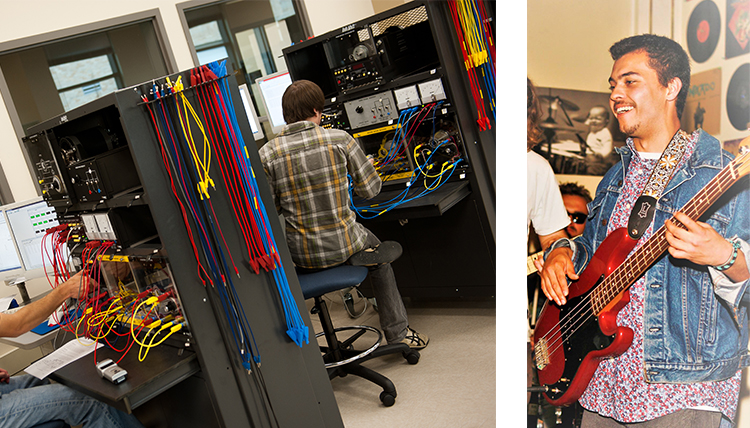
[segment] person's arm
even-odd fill
[[[44,297],[25,306],[13,313],[9,314],[0,313],[0,337],[15,337],[27,332],[38,325],[52,314],[66,299],[71,298],[78,297],[80,287],[80,294],[85,296],[84,284],[82,281],[83,275],[80,271],[65,282],[54,289]]]
[[[270,163],[269,157],[271,154],[270,146],[271,142],[269,142],[259,149],[259,155],[268,184],[270,188],[270,192],[273,198],[275,207],[278,214],[281,212],[281,208],[279,199],[276,193],[275,184],[275,179],[272,167]]]
[[[538,235],[539,240],[542,250],[546,250],[551,245],[559,239],[568,238],[568,236],[564,228],[550,234],[544,235]]]
[[[382,182],[375,168],[354,139],[349,137],[346,145],[347,169],[353,180],[354,192],[362,198],[369,199],[377,195],[380,191],[382,186]]]

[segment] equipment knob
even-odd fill
[[[361,113],[359,114],[363,113],[364,110],[362,106],[357,106],[355,109],[356,113]]]

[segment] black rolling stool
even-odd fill
[[[310,313],[318,314],[322,325],[322,332],[317,334],[315,338],[325,335],[327,346],[320,347],[330,379],[352,374],[366,379],[384,388],[379,397],[385,406],[393,406],[397,394],[394,384],[386,377],[360,364],[363,362],[387,354],[401,353],[410,364],[417,364],[421,354],[404,343],[380,345],[382,334],[378,329],[368,326],[351,326],[334,328],[323,296],[327,293],[359,285],[368,274],[368,269],[362,266],[340,265],[312,273],[298,272],[298,278],[305,299],[313,298],[315,303]],[[368,331],[376,333],[379,337],[374,344],[363,350],[356,350],[353,343]],[[345,330],[357,331],[352,336],[342,341],[338,340],[336,333]]]

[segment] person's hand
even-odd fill
[[[688,229],[684,229],[667,220],[665,224],[666,230],[666,239],[669,245],[668,251],[674,258],[685,259],[696,264],[706,266],[717,266],[726,262],[730,257],[733,251],[732,245],[720,235],[708,224],[692,220],[685,214],[678,212],[673,216]]]
[[[544,265],[544,261],[543,257],[538,257],[532,261],[538,273],[539,272],[541,276],[541,274]]]
[[[9,373],[4,369],[0,369],[0,382],[7,383],[9,383],[10,377]]]
[[[542,290],[549,299],[554,301],[559,305],[565,305],[568,292],[568,288],[567,279],[577,280],[578,276],[575,272],[574,266],[571,259],[573,253],[571,249],[566,247],[561,247],[550,252],[540,272]]]
[[[83,271],[80,271],[64,282],[57,287],[61,289],[63,294],[68,298],[85,299],[88,294],[88,292],[92,287],[96,287],[96,282],[88,277],[83,275]]]

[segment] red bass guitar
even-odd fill
[[[633,337],[632,329],[616,325],[617,314],[629,301],[629,288],[653,264],[666,252],[668,245],[665,236],[666,227],[662,225],[653,235],[628,258],[628,255],[636,245],[637,241],[629,237],[625,228],[615,230],[602,242],[578,280],[571,284],[566,304],[560,307],[548,299],[536,324],[533,339],[534,359],[538,372],[539,383],[547,389],[546,398],[552,405],[559,406],[574,403],[583,393],[602,359],[621,355],[629,348]],[[685,205],[680,211],[695,220],[705,213],[712,204],[738,180],[750,171],[750,151],[737,157],[719,173]],[[669,220],[681,226],[674,217]]]

